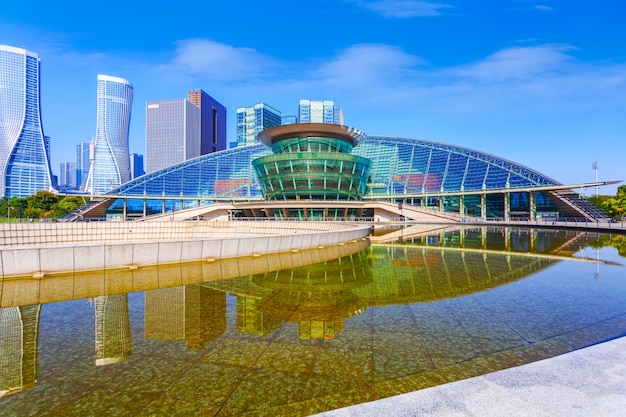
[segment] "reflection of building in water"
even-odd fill
[[[34,386],[37,380],[37,359],[39,324],[41,305],[36,305],[4,308],[0,309],[0,397],[22,391]]]
[[[272,332],[282,324],[282,320],[264,312],[260,307],[260,300],[250,297],[237,297],[237,304],[236,325],[238,332],[263,336]]]
[[[132,351],[132,346],[127,294],[116,294],[118,295],[100,296],[94,298],[95,306],[95,315],[96,341],[95,345],[97,366],[107,365],[124,361],[129,357]]]
[[[303,320],[298,323],[299,327],[299,335],[301,340],[318,339],[334,339],[337,333],[340,333],[343,329],[344,318],[336,318],[329,321],[309,320]]]
[[[531,275],[558,262],[555,257],[480,250],[464,250],[452,248],[434,248],[405,245],[373,246],[356,254],[317,264],[222,281],[208,282],[202,285],[218,288],[237,296],[237,325],[240,331],[264,336],[287,322],[298,324],[300,339],[334,339],[343,328],[345,319],[363,313],[368,307],[427,302],[469,294],[490,289]]]
[[[205,287],[194,285],[183,286],[147,291],[145,295],[145,338],[154,340],[186,342],[189,349],[201,349],[212,341],[226,330],[226,297],[225,293]]]
[[[376,243],[391,242],[402,237],[402,242],[406,244],[415,244],[421,246],[447,247],[525,253],[547,254],[562,256],[571,256],[578,251],[581,247],[597,241],[599,235],[595,232],[561,229],[539,229],[523,227],[450,227],[442,228],[438,231],[428,230],[422,225],[416,225],[397,230],[375,238]]]
[[[319,339],[334,339],[337,333],[342,332],[344,319],[363,312],[363,307],[353,295],[351,289],[369,283],[371,279],[366,251],[358,253],[313,265],[265,273],[246,278],[254,284],[257,293],[237,297],[237,329],[242,332],[262,336],[272,332],[284,322],[298,323],[300,340]]]

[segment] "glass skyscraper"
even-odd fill
[[[202,155],[227,149],[226,126],[226,108],[220,103],[201,89],[188,90],[188,100],[200,109],[200,154]]]
[[[335,106],[334,100],[315,100],[301,99],[299,102],[299,114],[298,119],[300,123],[322,123],[337,124],[344,125],[343,114],[341,107]]]
[[[255,143],[257,134],[268,128],[281,125],[281,112],[264,103],[258,103],[252,106],[237,108],[237,146],[240,146]]]
[[[76,181],[79,189],[84,191],[86,187],[86,183],[88,175],[90,168],[90,148],[91,140],[86,139],[77,144],[76,149],[76,155],[77,177]]]
[[[94,194],[101,194],[130,180],[129,145],[129,131],[133,94],[133,85],[125,79],[99,74],[98,79],[97,102],[97,122],[95,144],[91,158],[93,159],[86,184],[86,190]]]
[[[134,153],[130,153],[130,161],[131,179],[134,179],[144,174],[145,173],[144,168],[143,159],[143,155],[138,154]]]
[[[0,184],[0,195],[8,197],[26,197],[42,190],[49,191],[53,188],[46,137],[44,137],[40,111],[40,60],[37,54],[23,49],[0,44],[0,170],[2,174],[2,180]]]

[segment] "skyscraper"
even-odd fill
[[[86,139],[77,144],[76,149],[76,163],[77,169],[76,178],[77,184],[80,190],[85,190],[86,184],[87,179],[90,168],[90,146],[91,140]]]
[[[226,149],[227,148],[226,131],[226,108],[220,103],[201,89],[188,91],[188,100],[195,105],[200,108],[200,154],[202,155]]]
[[[199,156],[201,151],[200,134],[200,109],[187,99],[181,98],[168,100],[148,101],[146,107],[146,172],[149,173],[186,160]]]
[[[226,149],[226,108],[221,104],[201,89],[188,91],[188,98],[151,101],[147,103],[146,112],[146,172],[152,172],[180,162],[206,154]]]
[[[315,100],[301,99],[299,102],[299,119],[300,123],[327,123],[344,125],[343,114],[341,107],[335,106],[334,100]]]
[[[137,178],[145,173],[143,166],[143,156],[135,153],[130,153],[130,163],[131,179]]]
[[[59,185],[58,183],[60,189],[74,189],[78,187],[77,180],[77,167],[76,163],[72,162],[61,162],[60,164],[59,181]]]
[[[2,177],[0,184],[0,195],[10,197],[26,197],[42,190],[50,191],[53,187],[47,140],[44,136],[40,111],[40,60],[37,54],[23,49],[0,44],[0,170]]]
[[[86,190],[95,194],[103,193],[130,180],[129,155],[129,130],[133,93],[133,85],[125,79],[99,74],[98,79],[97,102],[97,121],[95,145],[93,152],[93,161],[91,165],[86,185]]]
[[[298,116],[292,115],[290,116],[282,116],[281,119],[281,125],[293,124],[297,124],[298,122]]]
[[[257,134],[268,128],[281,125],[281,112],[264,103],[258,103],[252,106],[237,108],[237,146],[247,145],[255,142]]]

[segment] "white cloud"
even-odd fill
[[[575,49],[564,45],[543,45],[530,47],[514,47],[501,50],[476,63],[463,66],[457,69],[459,75],[484,82],[523,80],[554,71],[561,71],[564,65],[571,61],[572,57],[564,52]]]
[[[164,68],[180,72],[190,76],[200,76],[207,79],[222,81],[246,80],[252,78],[263,77],[276,64],[272,59],[250,48],[235,47],[230,45],[205,39],[190,39],[177,42],[174,60]]]
[[[534,8],[535,10],[544,11],[553,11],[554,9],[553,7],[546,5],[535,5]]]
[[[436,16],[441,15],[441,9],[451,8],[451,5],[430,2],[426,1],[408,0],[379,0],[375,1],[364,2],[363,7],[377,13],[385,17],[402,18],[407,18],[427,16]]]
[[[315,77],[323,83],[347,89],[354,88],[361,88],[365,86],[384,85],[391,81],[396,82],[410,78],[410,74],[415,71],[415,66],[423,64],[424,60],[416,56],[410,55],[404,52],[398,47],[381,44],[358,44],[343,50],[335,59],[321,65],[315,72]]]

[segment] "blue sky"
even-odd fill
[[[75,146],[81,139],[95,136],[96,78],[99,73],[126,78],[135,85],[130,137],[130,152],[145,154],[145,102],[151,100],[186,97],[187,90],[201,88],[228,107],[228,141],[235,139],[235,108],[263,101],[289,115],[296,114],[298,99],[332,99],[343,108],[346,124],[376,135],[415,137],[469,147],[521,163],[568,185],[594,181],[593,161],[599,161],[599,180],[626,180],[626,3],[622,0],[457,0],[425,1],[403,0],[283,0],[247,1],[188,0],[176,2],[156,0],[96,1],[3,0],[0,10],[0,43],[38,52],[41,59],[42,116],[45,133],[52,138],[52,169],[57,174],[60,162],[75,160]],[[614,194],[617,186],[601,188],[600,193]]]

